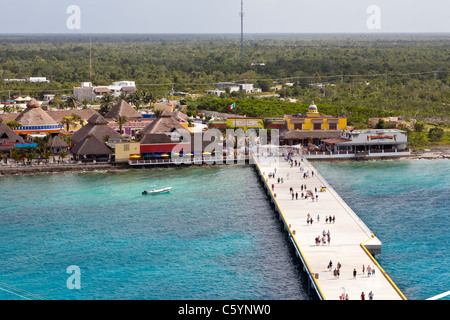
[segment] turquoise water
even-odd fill
[[[316,168],[354,211],[379,238],[383,242],[382,254],[377,256],[377,260],[408,299],[415,300],[427,299],[450,290],[450,255],[448,254],[450,225],[450,160],[437,160],[379,161],[363,162],[327,163],[312,163]]]
[[[280,222],[274,213],[258,180],[253,167],[227,166],[173,168],[114,172],[76,173],[5,177],[0,178],[0,299],[17,299],[32,298],[31,293],[47,299],[165,299],[309,299],[300,267]],[[80,268],[80,289],[69,289],[67,268],[73,265]],[[173,186],[172,193],[155,196],[142,196],[141,192],[153,184],[163,187]]]

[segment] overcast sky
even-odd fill
[[[240,0],[70,0],[0,0],[1,17],[0,21],[0,33],[240,33]],[[244,33],[345,33],[349,32],[368,33],[380,32],[384,33],[401,32],[450,32],[450,0],[281,0],[244,0]],[[79,13],[72,10],[67,10],[70,5],[76,5],[79,9]],[[373,5],[377,8],[368,12],[368,8]]]

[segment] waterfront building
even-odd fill
[[[55,135],[49,140],[47,144],[50,148],[53,154],[56,155],[64,151],[64,152],[68,152],[69,150],[69,145],[62,139],[60,135]]]
[[[323,139],[317,150],[304,152],[305,156],[310,159],[352,158],[390,157],[407,156],[411,154],[407,137],[407,132],[397,129],[370,129],[366,130],[343,130],[338,138],[327,139]]]
[[[157,119],[156,119],[138,133],[140,140],[141,156],[148,156],[163,153],[171,153],[174,147],[180,144],[181,141],[179,135],[176,131],[179,130],[187,130],[187,122],[186,124],[179,121],[174,118],[172,113],[166,110],[163,110]]]
[[[322,140],[325,146],[329,147],[330,151],[343,152],[349,152],[358,154],[381,153],[388,153],[400,151],[408,150],[407,133],[408,132],[396,129],[371,129],[367,130],[356,130],[350,131],[346,130],[342,131],[340,138],[332,140],[326,139]]]
[[[141,157],[140,150],[140,142],[137,141],[125,140],[114,141],[114,156],[115,162],[127,162],[135,158],[139,158]]]
[[[93,135],[95,137],[100,141],[111,140],[118,140],[121,138],[120,134],[108,125],[108,121],[104,117],[97,113],[92,116],[88,119],[88,123],[69,137],[69,141],[71,141],[75,145],[79,143],[89,135]]]
[[[13,131],[10,127],[3,123],[2,119],[0,117],[0,152],[8,152],[12,150],[16,144],[22,144],[24,140],[23,138]]]
[[[316,105],[313,102],[308,108],[308,112],[305,114],[300,114],[294,115],[286,114],[284,117],[285,124],[280,131],[280,140],[282,144],[293,145],[300,144],[304,146],[313,145],[318,145],[322,139],[331,138],[339,138],[341,130],[347,129],[347,118],[343,116],[328,116],[320,114]]]
[[[173,117],[173,113],[165,109],[160,114],[158,118],[154,120],[138,133],[138,136],[143,136],[147,134],[166,133],[170,133],[178,129],[186,129],[188,125],[184,125]]]
[[[21,124],[19,127],[13,128],[14,132],[20,135],[30,135],[31,137],[38,136],[44,136],[48,134],[53,134],[58,133],[63,130],[64,126],[53,119],[47,112],[43,110],[38,102],[33,98],[27,104],[26,109],[19,114],[14,120]]]
[[[105,145],[105,143],[92,134],[89,134],[81,140],[71,149],[73,156],[76,161],[108,161],[111,154],[113,154],[113,151]]]

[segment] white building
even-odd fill
[[[321,140],[321,144],[316,151],[308,152],[305,156],[312,159],[341,158],[360,158],[383,157],[388,157],[409,156],[411,153],[407,139],[407,132],[396,129],[370,129],[368,130],[352,130],[354,131],[343,130],[339,138],[325,139]]]
[[[229,82],[223,82],[221,83],[217,83],[217,90],[222,91],[224,91],[227,87],[230,89],[230,93],[235,91],[239,91],[241,90],[247,93],[261,92],[261,90],[262,89],[254,88],[253,84],[241,84]]]
[[[82,82],[80,87],[74,87],[74,97],[78,100],[86,99],[92,101],[101,99],[104,94],[109,93],[114,97],[118,97],[121,93],[130,94],[136,92],[136,87],[134,81],[121,81],[115,82],[109,86],[97,86],[93,87],[91,82]]]
[[[47,77],[31,77],[27,79],[29,80],[27,81],[32,82],[45,82],[49,83],[50,81],[45,78]]]

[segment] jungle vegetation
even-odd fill
[[[40,99],[44,93],[72,94],[73,88],[90,79],[90,54],[92,58],[92,81],[94,85],[108,85],[115,81],[126,80],[135,81],[139,91],[156,99],[165,97],[172,91],[183,91],[192,94],[186,101],[191,107],[222,111],[233,101],[244,115],[278,117],[286,113],[304,112],[311,101],[315,101],[322,113],[330,115],[347,115],[350,125],[361,126],[367,123],[368,117],[387,116],[398,116],[406,120],[419,121],[441,127],[448,127],[450,122],[450,34],[363,34],[247,35],[244,46],[244,57],[240,56],[239,35],[92,35],[74,34],[69,35],[0,35],[0,79],[6,79],[45,76],[51,83],[9,82],[0,81],[0,99],[4,101],[14,94],[29,94]],[[251,83],[265,91],[259,95],[238,93],[226,94],[219,98],[204,97],[206,89],[215,89],[217,83],[226,81]],[[282,85],[281,90],[273,90],[274,85]],[[280,99],[293,99],[297,102],[287,102]],[[276,93],[276,97],[260,97]]]

